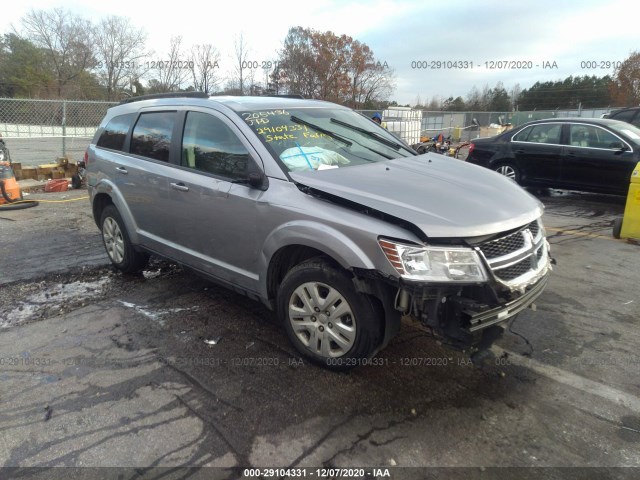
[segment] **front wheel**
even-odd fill
[[[520,183],[521,176],[519,170],[516,166],[508,162],[507,162],[496,165],[494,168],[495,171],[505,176],[510,179],[516,183]]]
[[[319,257],[304,262],[288,272],[279,288],[278,297],[278,314],[284,324],[288,337],[299,352],[313,362],[333,370],[345,370],[361,364],[370,356],[379,345],[381,337],[383,316],[379,307],[371,297],[357,292],[350,277],[344,272],[332,266]]]
[[[123,221],[117,209],[114,205],[107,205],[102,213],[100,223],[102,234],[103,242],[108,255],[113,265],[124,273],[133,273],[141,270],[148,263],[149,257],[147,253],[136,251],[131,242]]]

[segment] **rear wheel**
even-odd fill
[[[520,183],[521,176],[518,168],[513,164],[509,162],[505,162],[499,164],[494,167],[494,170],[512,180],[516,183]]]
[[[143,252],[136,251],[132,245],[122,219],[118,211],[114,205],[109,205],[103,209],[100,223],[102,234],[103,242],[108,255],[113,265],[124,273],[133,273],[139,271],[148,263],[149,255]]]
[[[382,317],[381,310],[370,296],[356,292],[350,277],[344,272],[332,266],[321,258],[308,260],[289,271],[280,286],[278,294],[278,314],[284,324],[288,337],[299,352],[313,362],[333,370],[345,370],[359,365],[372,354],[380,342],[382,330]]]

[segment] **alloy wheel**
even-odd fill
[[[516,172],[514,168],[512,166],[508,165],[502,165],[496,169],[497,172],[501,174],[514,181],[516,180]]]
[[[122,263],[124,259],[124,253],[125,247],[123,235],[117,222],[113,218],[109,217],[105,219],[103,226],[103,238],[107,252],[111,260],[115,263]]]

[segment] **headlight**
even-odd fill
[[[472,249],[460,247],[422,247],[396,243],[388,240],[380,239],[379,243],[388,260],[403,278],[410,280],[441,282],[482,282],[487,280],[484,268],[477,253]]]

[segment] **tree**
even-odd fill
[[[440,96],[434,95],[429,102],[425,108],[429,111],[437,111],[441,109],[443,102]]]
[[[216,90],[219,82],[216,71],[219,67],[220,55],[217,49],[212,44],[204,44],[200,45],[195,45],[192,49],[189,61],[193,82],[193,86],[195,90],[207,93],[211,93]]]
[[[451,111],[465,111],[466,108],[465,103],[461,96],[455,97],[457,98],[450,97],[442,102],[442,110]]]
[[[24,97],[29,98],[47,96],[47,92],[54,81],[54,73],[48,65],[44,52],[27,39],[24,39],[13,33],[9,33],[0,38],[0,65],[0,96],[7,97]]]
[[[593,108],[606,106],[612,104],[612,79],[608,76],[603,77],[589,76],[569,76],[563,80],[542,82],[537,82],[531,87],[522,91],[518,101],[519,110],[552,109],[565,108],[569,109],[582,108]]]
[[[169,53],[165,60],[158,61],[152,74],[152,78],[149,82],[148,93],[162,93],[175,91],[179,91],[190,69],[184,68],[184,62],[182,50],[182,36],[175,36],[170,39]]]
[[[300,27],[291,27],[285,39],[283,47],[279,55],[279,63],[277,83],[283,83],[290,93],[295,93],[300,94],[306,97],[313,98],[318,81],[314,71],[314,55],[311,36],[311,30]]]
[[[466,100],[466,106],[468,110],[473,111],[479,111],[483,110],[482,101],[482,97],[479,91],[475,85],[471,89],[467,95]]]
[[[370,108],[388,98],[394,90],[394,75],[387,65],[376,60],[370,48],[366,45],[347,36],[348,42],[346,46],[347,74],[349,79],[350,89],[349,95],[350,99],[349,104],[352,108]]]
[[[234,76],[232,81],[236,87],[240,91],[240,95],[244,95],[246,86],[245,83],[250,62],[248,62],[249,49],[247,44],[244,39],[242,32],[241,34],[234,39]]]
[[[518,109],[518,103],[522,90],[519,83],[516,83],[512,88],[509,95],[511,100],[511,110],[514,111]]]
[[[22,18],[22,24],[26,37],[45,52],[48,62],[52,65],[55,75],[58,96],[62,97],[66,86],[83,72],[96,66],[96,61],[94,53],[94,45],[91,37],[92,27],[90,22],[61,8],[55,8],[51,11],[31,10]]]
[[[284,47],[279,53],[278,78],[286,87],[290,93],[300,94],[306,97],[317,98],[350,105],[355,108],[370,108],[383,102],[390,96],[394,88],[394,79],[393,72],[386,63],[376,61],[373,53],[367,45],[345,35],[337,35],[330,31],[320,32],[300,27],[294,27],[289,30],[284,42]]]
[[[509,95],[503,85],[502,82],[498,82],[494,88],[489,90],[489,102],[487,107],[488,111],[499,112],[511,111],[511,101]]]
[[[617,106],[635,106],[640,105],[640,51],[635,51],[615,70],[614,78],[610,89],[614,101]]]
[[[133,26],[128,18],[115,16],[109,16],[101,20],[94,30],[94,40],[96,48],[96,55],[98,62],[97,70],[106,88],[108,101],[117,99],[119,91],[131,85],[137,76],[136,64],[145,56],[144,47],[146,39],[146,33]]]

